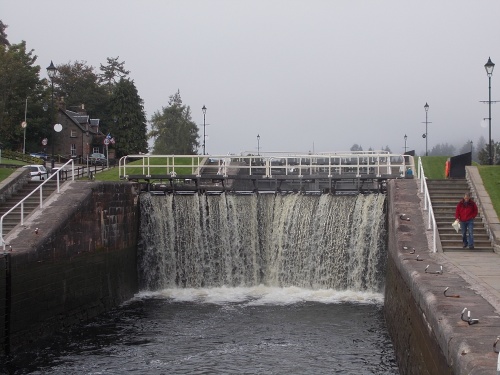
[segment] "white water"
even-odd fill
[[[378,194],[347,196],[290,194],[286,195],[176,195],[158,196],[142,193],[139,256],[141,289],[152,291],[164,290],[171,298],[209,300],[220,298],[230,301],[230,296],[255,303],[273,300],[277,303],[291,303],[302,300],[375,300],[380,299],[385,263],[385,234],[384,195]]]

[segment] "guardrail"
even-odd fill
[[[53,180],[57,180],[57,193],[60,193],[60,172],[55,173],[51,174],[35,189],[14,206],[4,214],[0,218],[0,246],[2,246],[5,251],[6,244],[3,238],[3,224],[4,218],[14,211],[16,208],[20,207],[20,224],[24,226],[24,204],[28,198],[35,194],[39,190],[40,204],[39,208],[43,208],[43,190],[44,186],[48,181]],[[71,177],[73,181],[75,176],[74,169],[74,161],[69,159],[60,169],[66,167],[70,162],[72,166],[72,170]]]
[[[129,155],[122,157],[119,161],[119,175],[121,179],[127,179],[132,175],[141,175],[148,179],[155,175],[166,175],[172,177],[179,175],[193,175],[197,177],[204,175],[220,175],[224,177],[238,173],[251,176],[255,175],[265,178],[271,178],[277,176],[293,176],[300,177],[316,175],[328,177],[348,175],[358,177],[369,175],[376,177],[388,176],[393,177],[404,177],[408,169],[414,170],[413,157],[407,155],[384,153],[356,153],[341,153],[305,155],[275,155],[271,156],[255,155],[239,156],[231,155]]]
[[[418,179],[420,183],[420,192],[424,194],[424,208],[428,213],[428,217],[427,221],[428,225],[428,230],[432,230],[432,239],[433,247],[432,251],[435,252],[437,251],[437,226],[433,210],[427,185],[424,171],[421,160],[421,157],[419,157],[418,162]]]

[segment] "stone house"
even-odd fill
[[[57,114],[57,124],[61,124],[62,128],[59,132],[53,130],[54,142],[54,154],[57,155],[56,159],[66,160],[72,158],[80,162],[84,162],[89,155],[95,152],[106,154],[106,147],[104,144],[105,134],[102,133],[99,127],[99,119],[91,119],[82,105],[78,112],[68,110],[60,107]]]

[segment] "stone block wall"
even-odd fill
[[[417,186],[414,180],[403,181],[391,181],[388,186],[388,255],[386,277],[384,309],[388,330],[392,340],[401,374],[410,375],[428,375],[435,374],[444,375],[453,373],[435,335],[434,320],[423,307],[425,303],[422,299],[425,292],[424,285],[414,284],[411,277],[419,271],[414,270],[412,265],[420,265],[424,262],[415,261],[418,254],[422,260],[428,253],[428,244],[417,192]],[[404,214],[411,221],[405,221],[400,218]],[[415,249],[415,254],[410,254],[410,249]],[[409,249],[404,251],[404,246]],[[402,260],[406,260],[404,266]]]
[[[13,251],[0,257],[0,342],[3,353],[15,350],[57,330],[96,316],[131,298],[138,290],[136,259],[139,214],[137,193],[134,184],[126,183],[76,182],[66,183],[56,199],[50,198],[45,207],[32,214],[25,223],[25,227],[16,227],[6,239]],[[10,266],[6,267],[7,258],[10,257]]]

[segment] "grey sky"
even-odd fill
[[[393,152],[403,152],[404,134],[408,136],[407,147],[425,153],[425,118],[424,103],[429,103],[429,150],[438,143],[461,145],[471,138],[475,144],[480,135],[488,140],[488,128],[482,120],[488,116],[488,105],[478,101],[488,100],[488,80],[484,67],[490,55],[493,63],[500,63],[500,0],[428,0],[411,1],[391,0],[370,1],[352,0],[308,1],[280,0],[184,0],[180,1],[154,0],[133,1],[3,0],[0,6],[0,18],[8,26],[7,33],[11,44],[26,40],[28,48],[35,50],[43,75],[51,60],[56,64],[83,61],[98,68],[109,57],[120,57],[143,98],[148,119],[168,103],[168,97],[179,89],[184,103],[191,107],[193,119],[204,133],[201,106],[206,105],[207,154],[222,154],[257,150],[257,133],[262,151],[321,152],[347,150],[356,142],[365,149],[389,146]],[[492,137],[500,140],[500,103],[492,106]],[[492,100],[500,97],[500,65],[492,76]]]

